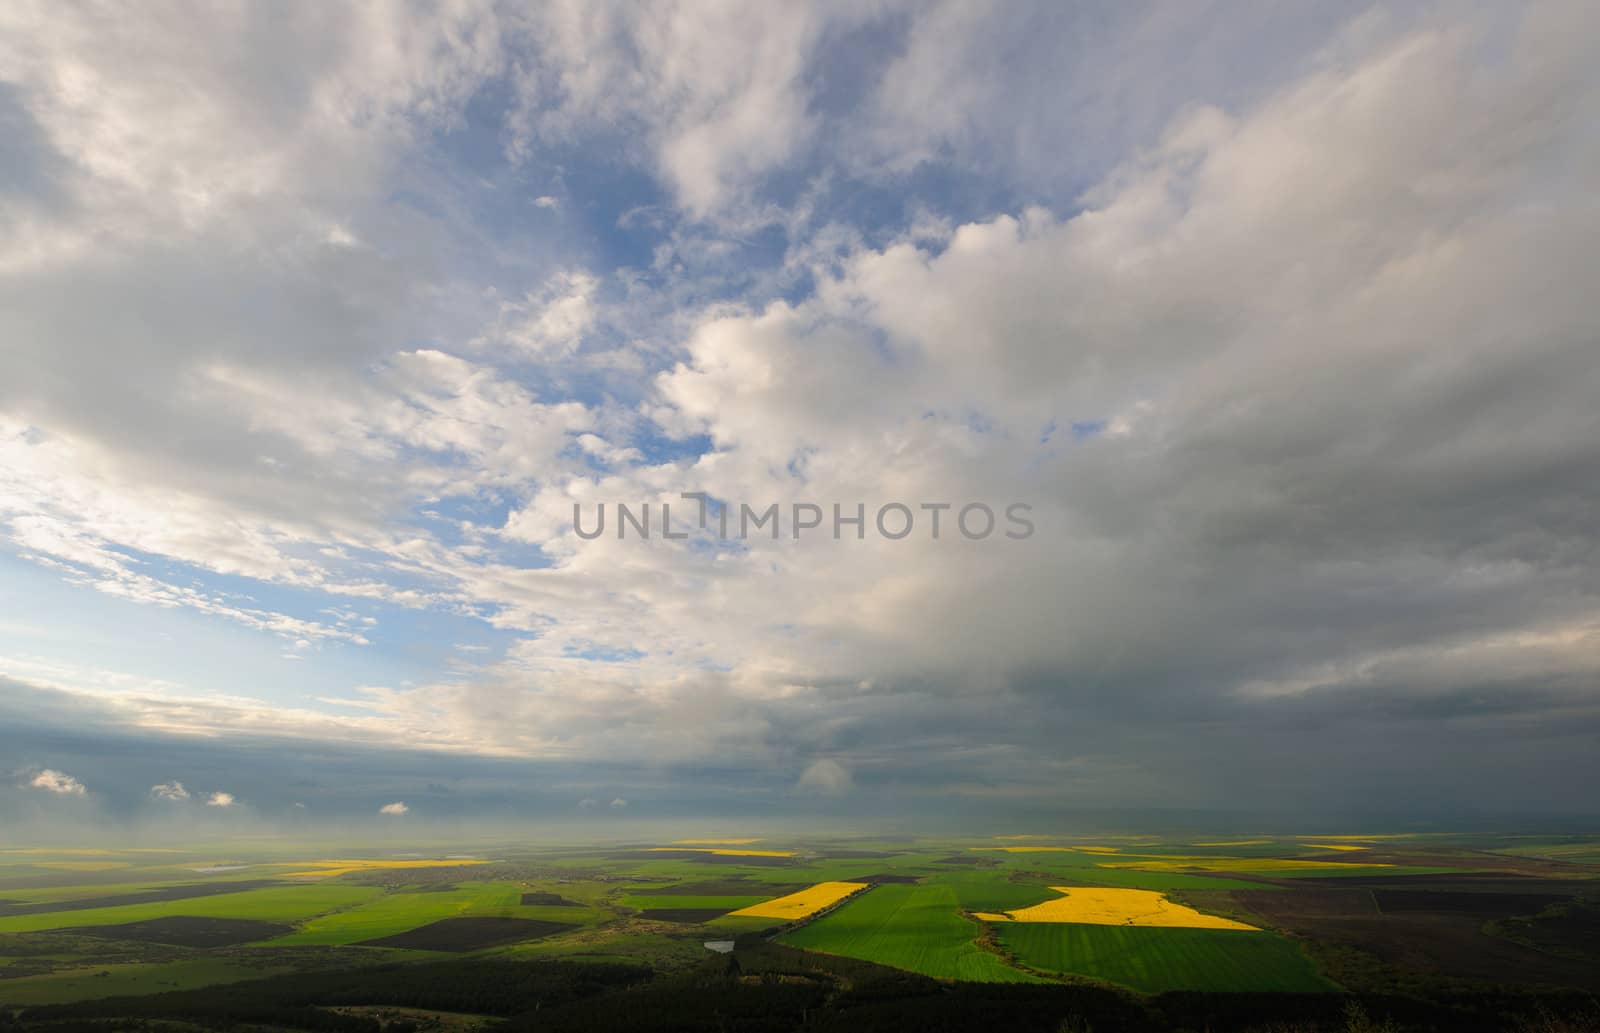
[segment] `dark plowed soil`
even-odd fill
[[[652,920],[677,923],[694,924],[704,923],[727,913],[724,909],[648,909],[641,912],[641,917]]]
[[[885,884],[915,884],[923,881],[921,876],[892,873],[878,873],[864,876],[850,876],[844,881],[867,883],[876,885]]]
[[[747,880],[740,876],[727,879],[682,883],[669,886],[634,890],[632,894],[643,896],[653,895],[666,896],[740,896],[763,895],[781,896],[806,888],[806,884],[772,884]]]
[[[1524,893],[1452,892],[1417,890],[1376,889],[1372,891],[1380,909],[1386,913],[1419,912],[1440,912],[1492,916],[1505,916],[1534,914],[1553,904],[1569,900],[1567,896],[1556,894]]]
[[[1384,886],[1394,888],[1442,890],[1468,890],[1476,892],[1550,892],[1575,893],[1592,884],[1570,878],[1545,878],[1514,873],[1495,872],[1491,873],[1438,873],[1407,875],[1383,874],[1330,877],[1303,877],[1285,880],[1273,880],[1291,886],[1298,885],[1328,887],[1347,886]]]
[[[1506,937],[1548,953],[1585,957],[1600,967],[1600,905],[1569,904],[1534,917],[1519,917],[1502,921],[1501,926]]]
[[[504,917],[465,917],[441,920],[400,934],[363,942],[361,946],[385,947],[418,950],[464,952],[544,937],[576,928],[573,924]]]
[[[1378,910],[1371,890],[1363,888],[1324,888],[1316,887],[1288,891],[1276,890],[1234,891],[1232,895],[1235,899],[1253,912],[1276,919],[1288,916],[1352,916],[1375,915]]]
[[[68,928],[59,932],[123,940],[200,948],[223,947],[273,938],[292,932],[292,926],[255,920],[182,916],[170,916],[125,924]]]
[[[557,894],[548,892],[529,892],[521,895],[520,901],[522,905],[563,906],[582,907],[581,903],[569,900]]]
[[[1441,891],[1392,891],[1323,885],[1314,888],[1236,892],[1235,898],[1278,928],[1322,942],[1353,947],[1370,953],[1397,969],[1430,977],[1446,976],[1495,983],[1520,983],[1592,990],[1600,987],[1600,968],[1590,959],[1559,956],[1490,932],[1497,915],[1507,915],[1547,894],[1448,893]],[[1409,910],[1377,912],[1375,898],[1389,891],[1424,895],[1400,899],[1439,908],[1451,903],[1452,910]],[[1525,934],[1531,927],[1522,924],[1516,928]]]
[[[1590,961],[1557,957],[1483,932],[1483,916],[1431,914],[1386,915],[1375,919],[1329,920],[1310,931],[1315,935],[1350,943],[1368,950],[1397,967],[1424,973],[1467,977],[1487,982],[1561,986],[1591,990],[1600,988],[1600,968]]]

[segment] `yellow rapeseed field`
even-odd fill
[[[1361,844],[1335,843],[1326,843],[1315,842],[1303,844],[1312,848],[1339,851],[1357,851],[1369,849],[1369,846]]]
[[[1049,887],[1065,896],[1030,907],[1001,914],[985,912],[974,913],[981,919],[998,922],[1002,921],[1218,929],[1257,931],[1256,927],[1221,917],[1205,914],[1169,900],[1161,893],[1149,890],[1090,887]]]
[[[313,866],[307,870],[285,873],[284,877],[329,877],[361,871],[459,866],[484,864],[488,861],[472,859],[401,860],[344,859],[303,863]]]
[[[731,916],[795,920],[809,916],[867,887],[868,883],[846,882],[823,882],[801,891],[731,912]]]

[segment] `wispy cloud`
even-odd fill
[[[158,800],[171,801],[184,801],[190,799],[190,793],[181,781],[172,781],[152,786],[149,792],[151,797]]]

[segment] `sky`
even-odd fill
[[[1594,4],[871,2],[613,2],[100,6],[26,1],[0,5],[0,818],[17,834],[306,822],[375,829],[443,821],[854,818],[1035,821],[1077,813],[1542,820],[1596,814],[1600,734],[1600,147],[1600,26]],[[655,520],[648,539],[619,521],[619,504]]]

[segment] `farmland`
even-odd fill
[[[865,882],[823,882],[792,894],[753,904],[732,912],[735,917],[769,918],[792,921],[808,917],[868,887]]]
[[[496,916],[449,918],[364,943],[369,946],[432,951],[463,952],[531,940],[570,930],[575,927],[566,924],[529,919]]]
[[[953,889],[961,909],[974,912],[998,912],[1035,905],[1050,899],[1057,894],[1046,885],[1012,881],[1007,877],[998,877],[992,873],[938,873],[925,880],[931,884],[948,886]]]
[[[939,978],[993,982],[1032,982],[1036,978],[1005,965],[999,957],[980,948],[975,942],[980,929],[959,915],[956,892],[949,886],[889,886],[880,886],[828,916],[784,937],[785,944],[876,962]]]
[[[670,846],[647,848],[648,852],[659,853],[689,854],[700,853],[717,857],[744,857],[785,858],[794,856],[793,851],[746,849],[703,846]]]
[[[222,894],[186,899],[83,909],[74,908],[0,918],[0,933],[31,932],[75,926],[120,924],[164,917],[175,914],[200,917],[217,917],[295,922],[336,909],[354,906],[378,897],[382,891],[371,887],[332,883],[265,887],[237,893]]]
[[[543,919],[572,922],[581,920],[587,912],[562,906],[522,905],[519,888],[509,883],[469,883],[441,891],[391,893],[307,920],[295,933],[270,941],[272,946],[344,945],[381,940],[441,919],[468,917],[513,917]]]
[[[422,974],[454,957],[476,964],[630,966],[666,983],[734,964],[748,974],[770,965],[785,993],[882,978],[935,980],[948,987],[986,985],[994,1008],[1020,994],[1104,985],[1122,994],[1163,995],[1174,991],[1427,994],[1504,984],[1580,994],[1600,990],[1600,866],[1589,863],[1587,841],[1482,837],[1232,836],[996,839],[808,840],[766,836],[700,836],[692,830],[660,841],[595,844],[450,844],[446,850],[394,847],[390,857],[330,843],[271,844],[254,853],[194,846],[169,852],[14,853],[0,860],[0,1010],[230,986],[254,979],[342,973],[360,987],[397,967]],[[389,999],[397,1006],[449,1009],[414,994],[401,979]],[[732,955],[711,954],[707,941],[733,941]],[[379,999],[363,992],[342,1002],[367,1008]],[[475,998],[462,1012],[495,1015]],[[582,984],[605,993],[609,976]]]
[[[62,931],[79,935],[189,947],[223,947],[267,939],[289,932],[288,926],[251,919],[227,918],[210,918],[175,915],[137,922],[103,926],[73,927]]]
[[[342,859],[310,862],[304,869],[283,873],[283,878],[323,878],[359,872],[384,871],[405,871],[415,869],[448,867],[453,868],[486,863],[478,859],[389,860],[369,859]],[[288,867],[301,867],[296,864]]]
[[[1135,889],[1111,889],[1092,887],[1050,887],[1063,896],[1024,908],[999,914],[981,913],[977,916],[985,920],[1026,923],[1068,923],[1101,925],[1220,929],[1246,931],[1256,931],[1255,927],[1236,921],[1206,914],[1173,902],[1155,891]]]
[[[1022,963],[1042,971],[1089,976],[1150,994],[1178,990],[1275,991],[1327,991],[1334,985],[1317,975],[1313,965],[1293,942],[1270,934],[1247,934],[1230,931],[1057,923],[1017,923],[997,927],[999,942]]]
[[[89,968],[68,968],[49,974],[9,980],[4,984],[4,1002],[10,1005],[54,1004],[92,998],[156,993],[230,983],[286,970],[282,967],[238,962],[220,958],[202,957],[163,963],[108,964]]]

